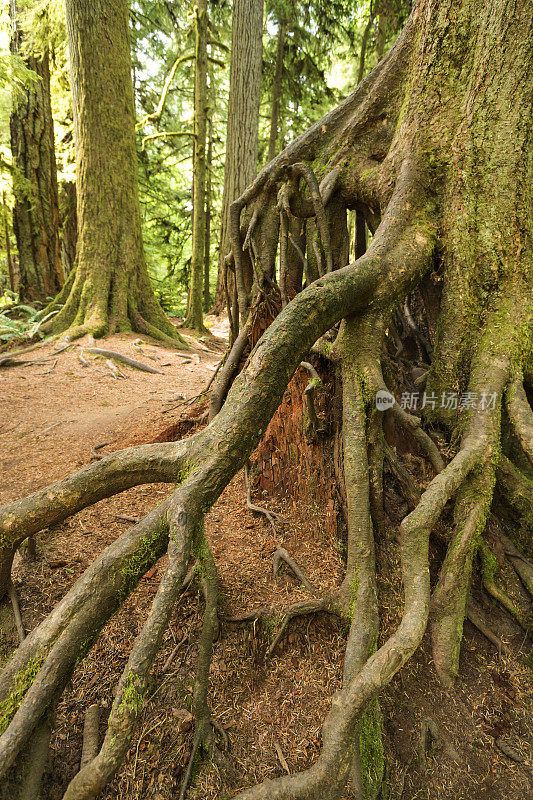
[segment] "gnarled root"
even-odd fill
[[[527,398],[522,381],[517,377],[509,386],[506,393],[507,407],[512,424],[525,454],[529,460],[532,467],[533,465],[533,412]]]

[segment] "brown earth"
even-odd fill
[[[532,795],[531,770],[503,755],[494,743],[500,736],[532,765],[533,741],[528,720],[533,693],[527,666],[523,662],[525,643],[510,621],[500,614],[497,628],[514,653],[512,658],[502,658],[477,630],[466,624],[460,679],[455,692],[445,692],[437,683],[426,647],[399,674],[381,701],[387,769],[382,797],[391,800],[520,800]],[[26,357],[44,363],[5,368],[0,371],[0,446],[2,473],[0,501],[6,502],[45,485],[88,463],[104,442],[103,452],[158,438],[187,411],[176,397],[194,398],[207,383],[220,356],[221,343],[205,342],[211,352],[195,347],[193,363],[171,351],[146,343],[143,355],[131,351],[132,336],[110,336],[103,345],[165,370],[165,375],[150,375],[121,366],[125,379],[116,379],[101,358],[84,368],[78,359],[79,345],[57,355],[46,345]],[[231,775],[206,760],[196,768],[189,798],[228,798],[240,787],[309,765],[319,752],[321,724],[340,679],[346,630],[335,620],[323,615],[296,621],[270,660],[264,659],[273,626],[223,624],[214,651],[211,690],[213,716],[229,735]],[[206,530],[220,571],[223,615],[232,616],[266,604],[280,613],[287,604],[309,595],[288,572],[272,577],[272,554],[277,546],[283,546],[301,563],[318,592],[339,584],[342,576],[342,543],[331,520],[332,505],[317,489],[294,499],[284,486],[278,498],[263,496],[262,502],[284,515],[274,534],[268,522],[245,509],[245,482],[241,474],[234,479],[206,519]],[[176,796],[192,744],[192,730],[184,712],[190,701],[203,603],[195,586],[177,607],[154,670],[153,689],[125,764],[103,798],[170,800]],[[127,522],[119,516],[138,517],[169,493],[167,485],[138,487],[100,503],[37,537],[37,560],[18,557],[13,575],[27,631],[40,621],[94,557],[126,529]],[[95,700],[103,707],[101,730],[130,647],[145,618],[164,566],[160,561],[106,627],[98,643],[78,669],[60,705],[43,796],[47,800],[58,800],[79,765],[84,711]],[[399,620],[401,595],[393,512],[390,532],[379,545],[379,581],[383,636]],[[429,752],[425,771],[416,756],[422,720],[428,716],[437,723],[447,747]],[[2,635],[1,656],[6,658],[15,641],[10,628]],[[316,451],[311,459],[300,436],[298,462],[316,465]],[[167,658],[181,641],[174,659],[163,673]],[[399,508],[393,486],[389,486],[388,499]],[[293,419],[286,432],[297,426],[301,430],[302,420]]]

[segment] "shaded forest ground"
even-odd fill
[[[468,622],[462,653],[461,675],[454,693],[444,691],[436,680],[426,645],[397,676],[383,697],[387,797],[406,800],[513,800],[527,797],[532,788],[531,773],[502,754],[494,743],[500,736],[532,764],[533,738],[526,719],[531,717],[533,690],[528,669],[522,662],[525,644],[510,621],[486,599],[493,626],[509,645],[513,658],[502,657]],[[211,377],[219,355],[195,348],[191,363],[164,348],[143,348],[160,360],[153,363],[130,349],[135,336],[112,336],[103,345],[166,370],[164,375],[145,374],[121,366],[126,379],[116,379],[101,360],[85,369],[78,360],[78,347],[55,356],[43,364],[11,367],[0,374],[0,444],[2,475],[0,502],[16,499],[88,463],[104,442],[103,452],[157,439],[187,409],[172,398],[196,396]],[[220,777],[214,763],[199,764],[189,795],[194,800],[229,797],[237,788],[290,771],[301,770],[319,754],[321,725],[342,672],[345,632],[336,620],[322,615],[295,622],[270,659],[264,657],[275,632],[261,624],[235,625],[222,622],[220,639],[215,644],[212,673],[213,716],[228,734],[233,775]],[[269,523],[245,508],[245,478],[237,475],[206,519],[206,529],[220,573],[224,614],[232,617],[266,604],[281,611],[290,603],[309,595],[288,572],[272,576],[272,554],[281,545],[298,560],[319,592],[339,583],[343,575],[342,548],[320,492],[312,492],[296,501],[289,496],[261,499],[284,517],[273,532]],[[192,724],[187,709],[193,680],[203,601],[194,585],[176,610],[155,668],[152,693],[126,764],[102,796],[106,798],[166,800],[176,796],[192,745]],[[102,549],[123,532],[129,518],[143,515],[169,492],[166,486],[138,487],[102,502],[37,537],[37,560],[18,558],[13,574],[27,631],[39,622]],[[141,582],[78,670],[59,707],[44,798],[58,800],[79,766],[84,711],[96,700],[102,705],[102,730],[115,683],[145,617],[164,567],[161,561]],[[401,598],[393,518],[387,537],[378,546],[378,570],[383,636],[398,622]],[[417,753],[424,718],[437,722],[445,748],[429,751],[425,770]],[[2,660],[16,642],[3,609],[1,653]],[[27,356],[35,361],[53,352],[45,346]],[[387,489],[394,509],[395,488],[390,480]],[[398,521],[404,514],[397,496]]]

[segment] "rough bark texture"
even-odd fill
[[[72,181],[64,181],[60,187],[60,212],[61,234],[61,256],[63,269],[65,276],[69,275],[75,265],[77,246],[77,205],[76,184]]]
[[[191,267],[187,315],[183,325],[204,332],[203,317],[203,287],[205,264],[206,226],[206,188],[207,166],[207,127],[208,105],[207,78],[207,39],[208,25],[207,0],[199,0],[195,10],[195,29],[196,33],[195,46],[194,111],[193,185],[192,190],[193,205],[192,218],[192,240]]]
[[[239,197],[255,176],[257,171],[259,110],[261,78],[263,12],[263,0],[235,0],[232,21],[232,40],[225,169],[221,218],[221,229],[215,310],[219,311],[225,306],[224,282],[225,258],[229,250],[230,235],[229,226],[229,211],[231,203]]]
[[[416,651],[430,625],[433,662],[441,681],[450,688],[457,678],[464,619],[477,548],[481,550],[484,588],[522,625],[527,622],[498,583],[492,550],[482,538],[496,483],[517,518],[531,516],[533,501],[527,480],[533,413],[529,404],[532,317],[531,110],[533,6],[525,0],[511,4],[504,0],[418,0],[394,47],[349,98],[277,156],[230,207],[230,231],[239,307],[234,347],[214,386],[209,427],[178,444],[166,443],[120,452],[22,500],[0,510],[0,574],[7,582],[14,550],[27,536],[135,483],[167,481],[179,484],[170,497],[104,551],[44,621],[27,636],[0,674],[0,778],[21,766],[35,731],[110,617],[149,568],[167,551],[169,564],[120,680],[100,753],[70,782],[65,800],[88,800],[98,795],[120,765],[131,742],[158,647],[191,557],[198,559],[207,599],[195,687],[195,742],[181,797],[185,794],[195,754],[202,746],[213,752],[207,687],[217,608],[216,568],[201,524],[205,513],[256,448],[300,364],[312,377],[304,394],[316,434],[321,421],[311,403],[320,382],[309,360],[311,350],[340,365],[343,398],[342,445],[347,533],[345,577],[325,595],[287,608],[271,651],[293,617],[323,610],[349,621],[343,683],[323,724],[321,753],[308,769],[251,786],[238,794],[238,800],[341,800],[349,782],[355,796],[376,797],[382,769],[378,696]],[[409,483],[398,457],[383,439],[390,420],[401,426],[433,470],[423,490],[410,488],[411,509],[392,538],[399,550],[403,595],[401,621],[388,637],[379,637],[373,537],[384,525],[383,459],[388,458],[394,475]],[[406,326],[420,345],[407,301],[431,270],[444,284],[435,349],[425,346],[432,398],[446,443],[441,454],[425,429],[431,405],[420,416],[408,413],[393,400],[384,419],[376,401],[388,382],[403,390],[393,333],[401,308],[411,321]],[[308,235],[297,243],[306,272],[313,252],[318,276],[284,305],[234,377],[245,347],[258,328],[275,286],[275,255],[280,245],[280,284],[287,278],[292,225],[308,219]],[[430,533],[452,505],[453,522],[435,586],[431,586],[429,567]],[[373,236],[365,252],[361,228],[358,260],[348,265],[347,208],[361,212]],[[520,554],[502,540],[526,589],[530,584],[531,564],[519,567]],[[447,403],[440,415],[439,400],[460,391],[466,403]]]
[[[25,58],[26,66],[39,77],[26,88],[21,88],[15,99],[10,124],[13,165],[13,185],[15,200],[13,215],[13,225],[19,256],[19,292],[21,300],[44,302],[55,295],[63,285],[64,277],[61,261],[59,235],[59,212],[57,174],[50,92],[49,54],[47,50],[41,57],[31,55]],[[22,53],[24,34],[18,26],[16,3],[12,3],[12,52]]]
[[[66,4],[67,29],[75,127],[78,224],[78,245],[76,265],[56,302],[65,304],[48,327],[55,332],[67,331],[70,339],[90,332],[97,337],[118,330],[134,330],[174,342],[178,334],[165,316],[154,295],[148,278],[142,241],[137,178],[134,107],[130,55],[128,8],[126,0],[69,0]]]
[[[282,84],[284,58],[285,36],[285,24],[280,20],[279,24],[277,38],[276,59],[274,79],[272,89],[272,97],[268,154],[267,160],[270,161],[275,157],[277,151],[276,147],[277,145],[279,118],[280,103]]]

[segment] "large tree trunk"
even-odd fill
[[[229,217],[231,203],[238,198],[257,173],[259,112],[261,77],[263,0],[235,0],[232,21],[232,41],[225,165],[217,282],[214,310],[219,311],[225,306],[224,279],[225,265],[224,260],[229,251],[230,234]]]
[[[21,300],[45,302],[59,291],[64,281],[60,255],[58,189],[50,90],[49,56],[47,49],[42,56],[31,55],[25,57],[26,66],[35,72],[39,79],[16,93],[10,124],[13,165],[13,187],[15,198],[13,214],[13,224],[19,256],[19,292]],[[16,3],[12,3],[12,51],[18,54],[22,53],[24,34],[18,26]]]
[[[32,734],[69,681],[76,664],[138,581],[166,551],[169,556],[166,571],[119,683],[100,753],[69,784],[64,800],[89,800],[101,792],[127,754],[150,682],[148,677],[193,551],[204,579],[206,602],[193,704],[196,729],[192,761],[201,744],[214,753],[207,698],[217,601],[216,567],[201,525],[205,513],[258,446],[294,372],[301,366],[312,375],[306,394],[310,416],[319,378],[308,359],[316,355],[341,364],[343,406],[342,433],[347,529],[346,575],[324,595],[288,607],[271,653],[292,617],[322,611],[340,616],[349,626],[342,683],[322,728],[322,752],[309,768],[246,788],[237,800],[341,800],[349,782],[355,794],[375,798],[380,736],[375,704],[378,696],[419,647],[429,624],[434,668],[443,684],[451,689],[458,675],[460,648],[476,553],[480,544],[483,586],[527,629],[527,622],[495,579],[497,564],[483,536],[496,485],[518,519],[533,517],[533,500],[526,473],[533,463],[533,414],[525,389],[533,390],[531,355],[533,265],[531,116],[533,5],[527,0],[517,0],[511,12],[506,0],[418,0],[396,45],[347,99],[275,158],[231,206],[231,245],[242,307],[246,311],[252,290],[243,279],[244,244],[271,261],[279,240],[282,266],[291,242],[289,221],[315,218],[321,276],[289,301],[256,344],[220,410],[205,430],[180,442],[129,448],[0,510],[0,579],[7,580],[13,551],[28,535],[56,524],[89,505],[138,483],[184,480],[165,501],[110,546],[12,656],[0,676],[0,778],[17,765],[31,746]],[[383,528],[383,458],[405,481],[405,470],[385,438],[391,425],[403,430],[403,445],[423,454],[433,477],[411,491],[412,509],[387,539],[399,552],[403,593],[399,626],[387,637],[378,637],[373,533]],[[388,393],[384,377],[398,382],[394,389],[410,396],[414,388],[390,341],[400,308],[416,329],[407,301],[430,273],[444,285],[434,354],[426,349],[430,377],[423,416],[409,413]],[[360,229],[359,258],[346,266],[346,208],[362,213],[373,235],[366,252]],[[430,535],[444,514],[447,556],[434,555],[439,574],[432,587],[429,566]],[[442,404],[442,454],[426,430],[428,408]],[[253,311],[244,322],[227,363],[237,362],[254,324]],[[531,592],[531,564],[514,549],[524,586]],[[233,623],[271,616],[268,608]],[[280,226],[271,223],[278,213],[287,217]],[[224,366],[216,380],[225,383],[228,373]]]
[[[55,332],[66,331],[70,339],[89,333],[99,337],[115,331],[137,330],[163,340],[174,341],[179,337],[176,330],[166,318],[153,293],[147,272],[143,247],[138,195],[134,108],[130,58],[128,4],[123,0],[67,0],[66,6],[69,53],[76,142],[76,174],[78,217],[78,244],[76,269],[72,271],[63,291],[56,301],[65,303],[48,328]]]
[[[206,220],[207,128],[208,104],[207,77],[207,35],[208,29],[207,0],[199,0],[195,10],[196,16],[195,22],[196,30],[195,56],[194,104],[193,186],[192,191],[193,206],[192,217],[192,244],[190,282],[188,300],[188,308],[184,325],[203,333],[206,329],[203,324],[203,286],[205,263]]]

